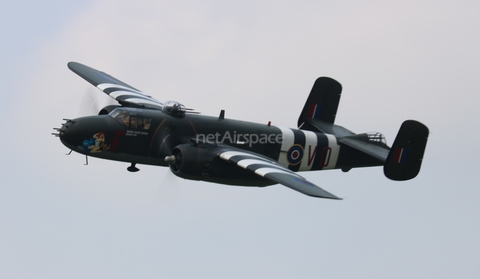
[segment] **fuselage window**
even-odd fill
[[[144,119],[143,128],[145,130],[149,130],[151,126],[151,119],[147,118]]]
[[[142,126],[143,126],[143,119],[137,116],[131,116],[130,121],[130,127],[136,129]]]
[[[114,110],[108,115],[110,116],[118,121],[128,127],[130,126],[130,115],[126,110],[119,108],[118,108]]]

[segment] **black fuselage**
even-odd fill
[[[354,167],[383,165],[380,161],[347,146],[339,145],[335,136],[318,132],[280,127],[267,124],[261,124],[195,114],[187,114],[181,117],[176,117],[157,110],[129,108],[117,108],[108,115],[90,116],[67,121],[60,130],[60,139],[64,145],[75,151],[89,156],[132,163],[165,166],[170,165],[164,160],[176,146],[188,144],[194,145],[205,144],[220,146],[225,145],[259,154],[278,162],[293,171],[302,171],[332,169],[349,169]],[[204,180],[229,184],[250,184],[247,180],[238,182],[246,173],[235,168],[232,173],[228,175],[228,167],[223,168],[217,166],[216,178],[209,174]],[[248,179],[253,179],[254,186],[264,180],[252,175],[248,175]],[[228,182],[229,175],[236,177],[232,183]],[[226,175],[223,180],[217,176]],[[226,161],[218,164],[228,164]]]

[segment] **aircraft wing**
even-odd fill
[[[68,68],[93,85],[114,99],[123,106],[132,107],[138,107],[154,109],[162,109],[163,104],[150,96],[131,86],[105,73],[76,62],[68,62]]]
[[[276,162],[265,157],[241,150],[233,150],[229,149],[220,153],[219,157],[224,160],[235,164],[240,167],[252,172],[271,181],[282,184],[292,189],[307,195],[315,197],[341,200],[341,199],[317,186],[296,173],[288,169]]]

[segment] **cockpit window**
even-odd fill
[[[110,116],[126,126],[133,129],[138,129],[149,130],[151,126],[151,120],[152,119],[143,117],[140,112],[129,110],[122,108],[116,108],[116,109],[112,111],[109,115]]]

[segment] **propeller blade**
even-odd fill
[[[80,104],[79,112],[80,116],[84,116],[97,115],[103,107],[110,105],[119,105],[116,101],[109,97],[104,94],[100,94],[97,88],[89,86],[83,95]]]

